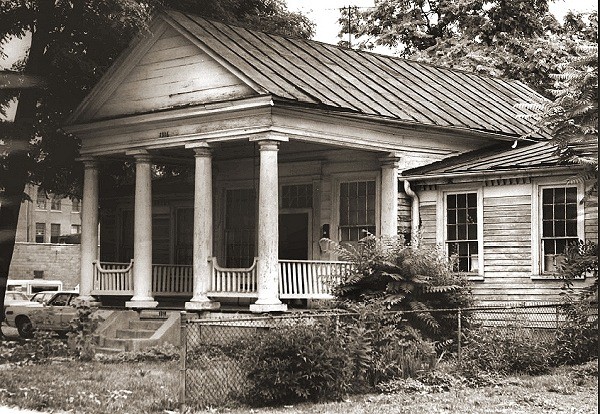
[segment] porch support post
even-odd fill
[[[397,237],[398,217],[398,171],[399,157],[391,155],[380,159],[381,163],[381,199],[380,216],[381,224],[380,233],[383,238]]]
[[[256,302],[250,306],[250,311],[258,313],[263,312],[281,312],[287,310],[287,306],[279,300],[278,249],[278,221],[279,217],[278,206],[278,154],[279,141],[270,135],[267,139],[258,140],[260,151],[259,192],[258,223],[258,259],[257,268],[258,298]]]
[[[144,150],[127,153],[134,156],[136,166],[134,212],[134,261],[133,272],[134,294],[130,301],[126,301],[126,307],[133,308],[154,308],[158,304],[152,296],[152,202],[151,179],[151,159],[149,153]]]
[[[82,159],[84,166],[83,199],[81,228],[80,263],[80,277],[79,290],[80,294],[79,299],[85,301],[93,301],[92,293],[93,287],[93,262],[98,259],[98,218],[99,196],[98,171],[98,164],[96,160],[91,158]]]
[[[195,178],[194,211],[193,252],[193,296],[191,300],[185,303],[185,310],[215,310],[220,308],[220,303],[209,299],[207,293],[209,289],[212,269],[209,263],[212,253],[212,205],[213,201],[212,194],[212,166],[211,151],[207,144],[195,148]]]

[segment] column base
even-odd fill
[[[199,311],[216,310],[220,309],[220,302],[214,301],[196,301],[192,300],[185,303],[185,311]]]
[[[286,312],[287,310],[287,305],[282,303],[276,304],[260,304],[254,303],[256,304],[251,304],[249,307],[250,312],[255,313],[278,312]]]
[[[158,303],[157,301],[149,300],[132,300],[126,302],[125,305],[128,308],[138,309],[155,308],[157,307]]]

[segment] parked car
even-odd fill
[[[53,331],[65,335],[70,330],[70,322],[77,315],[77,310],[74,305],[75,301],[79,294],[73,291],[57,291],[46,303],[42,303],[35,301],[31,301],[27,304],[16,305],[7,307],[5,312],[6,318],[5,320],[8,326],[16,327],[21,337],[26,338],[32,338],[35,329]]]
[[[42,291],[36,293],[32,296],[30,300],[34,302],[37,302],[43,304],[48,302],[57,292],[55,291]]]
[[[20,305],[26,305],[30,303],[29,297],[25,293],[21,292],[12,292],[6,291],[4,298],[4,305],[3,310],[5,313],[7,306]]]

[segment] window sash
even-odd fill
[[[374,180],[362,181],[341,182],[339,188],[339,240],[342,242],[355,242],[366,236],[367,232],[372,234],[376,234],[376,184]]]
[[[448,256],[456,258],[455,271],[459,271],[473,273],[479,273],[479,267],[478,202],[478,196],[476,192],[470,192],[466,193],[458,193],[446,194],[445,200],[446,242],[446,249]]]

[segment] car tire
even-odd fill
[[[19,318],[17,322],[16,321],[16,325],[19,335],[23,338],[27,338],[25,339],[32,338],[34,335],[34,329],[33,325],[31,321],[28,317],[24,316],[24,317]]]

